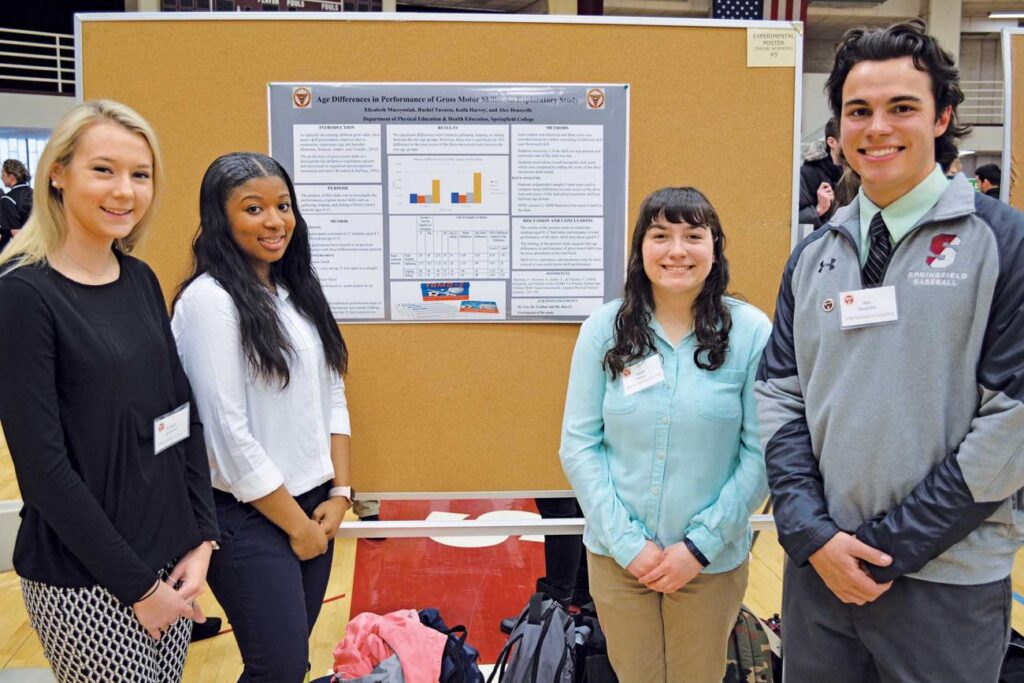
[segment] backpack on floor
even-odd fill
[[[560,603],[547,597],[544,593],[535,593],[516,622],[504,647],[498,657],[487,683],[497,680],[503,683],[574,683],[574,653],[576,629],[572,618]]]
[[[1015,630],[1011,630],[1011,635],[1008,647],[1001,669],[998,683],[1024,683],[1024,638]]]
[[[607,655],[595,654],[588,657],[585,661],[583,676],[583,683],[619,683],[618,679]]]
[[[729,638],[727,648],[727,667],[723,683],[774,683],[771,649],[768,636],[761,621],[751,612],[745,606],[741,606],[736,623]]]
[[[484,678],[478,666],[479,652],[466,642],[468,634],[465,626],[460,625],[449,628],[436,608],[428,608],[418,611],[420,622],[425,625],[447,635],[448,639],[443,652],[440,679],[440,683],[484,683]]]
[[[575,683],[619,683],[607,655],[607,642],[592,602],[581,607],[579,612],[572,615],[575,626],[575,647],[574,651]]]

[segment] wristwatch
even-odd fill
[[[351,486],[335,486],[330,488],[328,494],[328,498],[342,497],[347,499],[350,505],[352,504],[354,494]]]

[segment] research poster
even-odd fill
[[[292,174],[300,210],[309,228],[313,262],[336,319],[340,322],[569,322],[582,320],[604,302],[620,296],[625,270],[629,86],[623,84],[273,83],[268,86],[270,151]]]

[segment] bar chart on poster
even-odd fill
[[[509,158],[506,154],[491,156],[464,155],[458,156],[443,155],[431,156],[414,155],[408,156],[393,155],[389,159],[389,214],[508,214]]]
[[[618,293],[624,276],[628,87],[623,85],[522,84],[518,85],[283,83],[269,85],[271,153],[293,171],[300,208],[309,226],[314,263],[337,320],[348,322],[555,322],[578,321]]]

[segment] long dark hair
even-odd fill
[[[707,227],[713,239],[714,262],[701,290],[694,302],[692,311],[697,342],[693,362],[700,368],[712,371],[721,367],[726,358],[732,322],[730,313],[723,299],[729,282],[729,268],[725,253],[725,236],[717,213],[705,195],[693,187],[668,187],[652,192],[642,203],[633,233],[622,304],[615,318],[614,345],[605,355],[604,366],[614,379],[628,365],[656,352],[653,334],[649,327],[654,306],[651,284],[644,269],[642,247],[645,235],[655,220],[661,217],[670,222]]]
[[[911,56],[915,68],[928,74],[930,78],[937,120],[947,107],[951,107],[951,117],[946,131],[935,139],[935,160],[945,168],[959,155],[955,138],[963,138],[972,128],[960,123],[957,106],[966,99],[960,85],[960,74],[952,55],[941,47],[934,37],[926,33],[925,22],[916,18],[887,28],[855,28],[847,31],[836,49],[833,67],[826,83],[825,90],[834,117],[840,118],[842,114],[842,90],[851,69],[860,61],[883,61]]]
[[[200,189],[200,225],[193,243],[193,265],[191,274],[179,287],[174,299],[174,306],[187,286],[202,274],[209,273],[230,295],[238,311],[242,348],[254,374],[268,382],[277,381],[283,389],[290,380],[288,358],[293,352],[292,342],[281,324],[272,295],[260,282],[254,270],[234,241],[226,208],[229,197],[235,189],[253,178],[277,176],[285,182],[290,196],[295,227],[283,258],[271,265],[271,280],[286,287],[295,306],[316,328],[322,343],[327,364],[341,376],[347,371],[348,354],[346,345],[334,320],[318,279],[312,267],[308,228],[299,210],[292,181],[283,167],[269,156],[251,152],[237,152],[218,157],[205,172]]]

